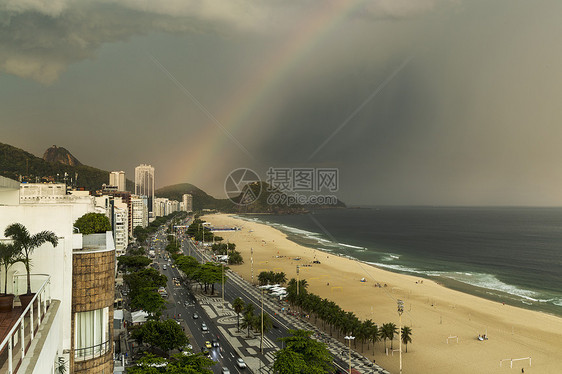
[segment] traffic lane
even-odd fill
[[[264,335],[269,338],[279,347],[282,346],[278,340],[279,338],[289,336],[289,332],[288,329],[296,329],[297,327],[281,319],[276,316],[277,310],[272,309],[264,303],[264,309],[271,317],[274,324],[278,328],[273,328]],[[225,299],[232,304],[235,298],[240,297],[246,302],[251,301],[256,306],[256,310],[260,310],[257,313],[261,312],[261,300],[257,299],[246,290],[245,287],[241,286],[236,283],[227,281],[225,285]],[[266,299],[269,296],[263,295]]]
[[[191,303],[190,293],[184,288],[180,287],[173,291],[175,305],[171,308],[178,313],[176,315],[181,315],[180,319],[184,321],[190,330],[197,346],[204,347],[207,341],[212,342],[215,338],[219,343],[219,347],[215,347],[208,349],[211,357],[217,364],[213,367],[213,371],[219,373],[222,371],[222,367],[228,367],[232,373],[237,372],[237,366],[236,359],[238,356],[232,347],[228,344],[226,339],[220,339],[221,334],[210,317],[208,317],[203,308],[197,303]],[[207,331],[202,331],[202,322],[207,326]],[[197,314],[198,318],[194,319],[192,314]],[[184,306],[187,300],[189,307]]]
[[[276,345],[280,346],[278,338],[289,336],[288,329],[295,329],[297,326],[288,325],[286,321],[280,319],[277,314],[277,310],[274,310],[264,303],[264,312],[270,315],[273,323],[276,327],[271,329],[266,334]],[[227,281],[225,288],[225,297],[231,304],[238,296],[246,303],[251,302],[255,305],[257,313],[261,313],[261,300],[257,299],[244,288],[234,283],[230,283]],[[264,295],[264,301],[269,296]]]

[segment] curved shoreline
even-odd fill
[[[349,254],[344,254],[340,251],[323,248],[319,248],[315,245],[321,245],[322,241],[328,241],[335,247],[333,242],[323,238],[315,237],[316,233],[279,223],[275,222],[272,223],[263,221],[242,215],[232,215],[233,218],[248,222],[254,222],[270,226],[286,235],[287,239],[298,245],[322,252],[331,255],[335,255],[357,261],[376,268],[398,274],[407,275],[421,278],[431,280],[449,289],[468,294],[494,302],[505,303],[515,307],[532,311],[536,311],[558,317],[562,317],[562,308],[544,303],[544,304],[533,298],[529,299],[516,293],[512,293],[493,288],[489,288],[473,284],[451,277],[427,274],[428,272],[433,273],[438,273],[439,271],[425,270],[404,270],[396,269],[391,266],[386,266],[369,261],[362,260]],[[536,292],[531,290],[521,289],[514,285],[506,283],[493,274],[489,273],[482,273],[483,276],[493,277],[496,282],[502,283],[509,287],[513,287],[521,292]],[[367,249],[366,247],[362,247],[340,243],[335,243],[340,246],[358,249]],[[293,230],[314,234],[311,238],[306,237],[294,232]],[[252,212],[251,216],[257,215]],[[265,216],[270,214],[260,214]]]
[[[235,225],[241,227],[240,231],[220,234],[227,240],[236,243],[245,260],[245,264],[230,267],[245,278],[251,281],[250,248],[254,249],[254,277],[264,270],[284,271],[288,278],[296,277],[296,264],[311,264],[314,256],[321,261],[321,265],[301,267],[300,276],[308,280],[310,291],[334,301],[344,309],[352,311],[361,319],[371,319],[378,324],[393,322],[397,324],[396,299],[403,299],[406,306],[402,321],[413,328],[413,341],[404,357],[405,363],[404,370],[416,368],[415,373],[449,373],[453,368],[456,373],[484,373],[507,372],[498,365],[500,359],[532,356],[533,366],[519,362],[517,367],[525,367],[526,372],[559,373],[558,363],[562,361],[562,319],[553,315],[502,304],[448,288],[432,280],[399,273],[395,273],[366,263],[303,246],[288,239],[286,234],[271,226],[224,215],[211,215],[203,218],[216,225]],[[376,343],[374,357],[372,350],[368,356],[392,372],[397,372],[396,356],[384,356],[382,343]],[[459,336],[460,344],[446,344],[446,337]],[[475,338],[487,331],[490,341],[480,342]],[[376,283],[387,284],[387,287],[374,287]],[[358,282],[361,277],[368,279],[365,283]]]

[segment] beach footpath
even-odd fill
[[[258,274],[263,271],[285,272],[288,279],[297,278],[297,264],[300,279],[307,279],[308,291],[333,301],[346,311],[351,311],[361,320],[369,319],[378,325],[391,322],[398,326],[397,299],[403,300],[402,326],[409,326],[412,330],[412,341],[402,353],[403,373],[432,374],[458,373],[518,373],[523,369],[525,373],[560,373],[562,360],[562,318],[547,314],[523,309],[484,299],[447,288],[431,280],[391,272],[354,260],[299,245],[289,240],[285,234],[273,227],[223,214],[212,214],[201,218],[216,226],[225,227],[237,226],[240,230],[219,233],[224,239],[234,243],[244,258],[243,265],[231,265],[231,269],[247,281],[256,283]],[[375,361],[390,372],[399,372],[398,340],[396,336],[393,342],[379,342],[369,345],[358,342],[354,348],[357,354]],[[485,335],[487,339],[478,339]]]

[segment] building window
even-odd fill
[[[75,313],[75,358],[78,360],[84,360],[100,356],[107,352],[110,347],[109,326],[109,307],[105,308],[86,312]]]

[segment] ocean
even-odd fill
[[[266,223],[286,233],[293,241],[319,250],[353,258],[392,271],[433,279],[447,287],[508,304],[562,316],[562,208],[474,208],[380,207],[374,208],[321,210],[304,215],[244,215],[239,218]]]

